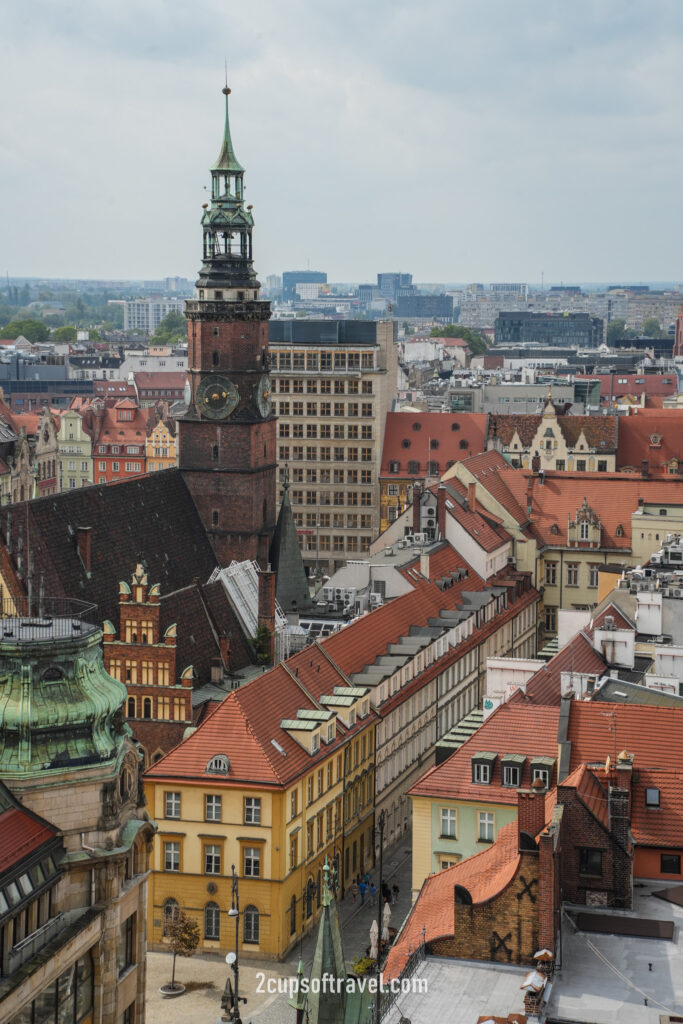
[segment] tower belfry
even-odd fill
[[[193,299],[186,303],[189,348],[188,355],[189,404],[186,414],[178,421],[179,465],[212,542],[218,561],[226,567],[233,560],[256,559],[265,569],[275,524],[276,433],[269,375],[268,338],[269,303],[259,298],[260,284],[254,271],[252,242],[253,214],[244,201],[244,169],[237,159],[231,135],[229,117],[229,87],[222,89],[225,99],[225,125],[218,159],[211,169],[211,199],[203,206],[202,223],[203,244],[202,261]]]

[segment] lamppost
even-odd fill
[[[240,916],[239,903],[238,880],[234,864],[232,864],[232,898],[231,907],[228,911],[228,917],[235,919],[235,951],[227,954],[226,962],[232,969],[234,976],[234,989],[228,976],[222,1001],[222,1006],[230,1015],[222,1018],[235,1024],[242,1024],[239,1009],[239,1002],[247,1003],[247,998],[239,996],[239,963],[238,959],[239,937],[239,920]]]
[[[383,916],[383,848],[386,819],[385,811],[381,810],[375,834],[379,833],[379,869],[377,911],[378,936],[377,941],[377,959],[376,963],[377,985],[374,1019],[376,1024],[380,1023],[381,987],[381,951]]]

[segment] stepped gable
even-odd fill
[[[531,445],[542,421],[542,415],[522,414],[489,414],[489,429],[488,434],[489,438],[498,437],[503,444],[507,446],[511,443],[516,432],[522,444],[526,449]]]
[[[188,585],[196,577],[207,580],[218,564],[196,508],[179,471],[170,469],[145,476],[110,484],[65,491],[4,510],[4,534],[6,539],[7,517],[11,511],[12,551],[15,566],[18,538],[21,530],[25,562],[27,549],[34,558],[34,581],[36,588],[42,573],[45,583],[45,591],[49,596],[77,598],[97,604],[100,620],[118,621],[119,581],[131,565],[144,561],[150,578],[159,583],[163,595]],[[77,536],[79,527],[91,528],[91,564],[89,573],[79,553]]]

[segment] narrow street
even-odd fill
[[[189,960],[178,958],[176,971],[178,979],[189,988],[180,998],[166,999],[160,995],[158,987],[170,978],[171,956],[165,953],[149,953],[147,959],[147,1024],[213,1024],[221,1018],[220,1001],[228,970],[222,957],[196,956]],[[299,961],[303,961],[305,976],[309,975],[313,959],[317,932],[316,927],[290,953],[281,964],[270,960],[240,959],[240,994],[246,996],[248,1001],[241,1011],[243,1024],[285,1024],[294,1018],[294,1011],[287,1005],[288,995],[282,992],[270,994],[265,990],[267,979],[293,977],[296,973]],[[355,958],[364,955],[370,940],[370,928],[378,906],[371,907],[368,895],[362,904],[359,896],[354,904],[349,890],[338,906],[346,963],[350,970]],[[411,906],[411,832],[406,832],[399,841],[386,849],[384,855],[384,878],[389,886],[398,885],[399,896],[392,908],[391,927],[399,929]],[[370,874],[377,886],[378,869]]]

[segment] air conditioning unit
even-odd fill
[[[683,588],[677,588],[673,588],[671,592],[671,596],[675,597],[679,597],[683,596]]]
[[[344,599],[345,592],[344,588],[335,588],[334,593],[335,600],[340,601]]]
[[[427,536],[425,532],[422,532],[414,534],[413,539],[415,544],[423,544],[427,541]]]
[[[426,524],[428,528],[434,528],[435,526],[435,520],[433,519],[428,519]]]
[[[516,558],[513,556],[508,556],[507,559],[507,564],[510,566],[516,566]]]
[[[323,590],[323,594],[325,601],[333,601],[335,592],[334,593],[334,588],[330,587],[324,587]]]
[[[410,543],[407,538],[406,539],[400,540],[396,546],[400,549],[404,549],[410,546]]]
[[[383,600],[382,595],[374,592],[370,594],[370,603],[372,607],[377,607],[383,604]]]
[[[663,597],[667,597],[671,596],[671,588],[667,587],[663,587],[660,591]]]
[[[350,588],[343,591],[344,599],[347,603],[351,603],[355,602],[357,592],[356,588]]]
[[[662,554],[658,553],[654,554],[650,557],[650,564],[655,565],[662,564],[663,560]]]

